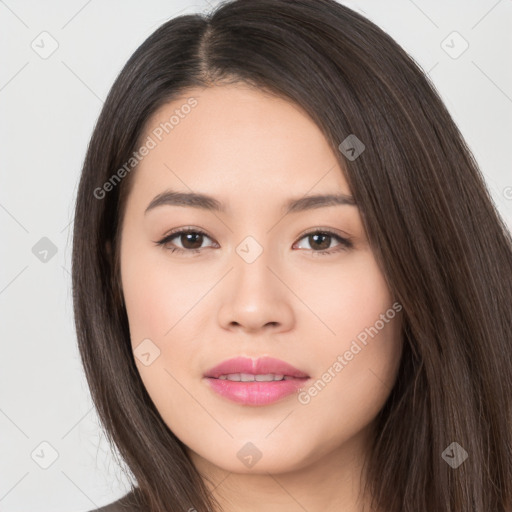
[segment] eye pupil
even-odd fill
[[[182,238],[185,238],[186,242],[187,243],[183,243],[183,247],[189,249],[194,249],[201,248],[203,235],[199,233],[188,233],[186,234],[181,234]],[[192,246],[187,245],[190,242],[192,242]],[[199,243],[197,243],[197,240],[199,240]],[[194,244],[195,241],[195,246]]]
[[[326,234],[314,234],[309,236],[310,242],[311,247],[313,247],[313,245],[311,245],[311,240],[313,239],[318,244],[317,239],[320,237],[326,239],[327,239],[327,244],[323,243],[324,244],[320,243],[321,247],[316,247],[321,250],[325,250],[329,248],[330,244],[330,235]]]

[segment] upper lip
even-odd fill
[[[245,357],[236,357],[224,361],[205,372],[204,377],[218,378],[220,375],[224,375],[242,373],[257,375],[274,374],[294,377],[297,378],[308,378],[308,375],[286,362],[272,357],[262,357],[257,359],[253,359]]]

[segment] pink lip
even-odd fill
[[[273,358],[265,357],[254,360],[246,357],[237,357],[225,361],[205,372],[204,376],[213,391],[235,402],[246,405],[267,405],[277,401],[295,392],[304,385],[309,376],[286,362]],[[262,374],[277,374],[294,378],[287,380],[264,382],[241,382],[218,379],[219,376],[233,373]]]

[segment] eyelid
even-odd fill
[[[351,241],[352,237],[343,231],[332,228],[317,226],[318,227],[311,228],[302,233],[298,237],[298,239],[302,238],[310,234],[317,233],[325,233],[335,235],[347,240]]]
[[[353,248],[354,244],[353,237],[339,230],[332,228],[316,227],[308,230],[299,235],[294,245],[301,240],[307,236],[313,234],[324,234],[332,237],[337,239],[341,246],[341,249],[329,249],[317,251],[310,250],[312,254],[321,255],[329,254],[333,254],[341,250],[345,249],[345,250]]]
[[[154,242],[156,244],[165,246],[165,244],[169,242],[169,239],[173,238],[185,233],[195,233],[200,234],[211,240],[215,240],[205,232],[207,231],[200,228],[192,226],[183,226],[185,227],[176,228],[168,232],[158,241]],[[186,252],[198,251],[202,249],[186,249],[176,248]]]
[[[333,228],[314,227],[309,229],[298,236],[297,240],[293,245],[295,244],[310,234],[324,234],[337,239],[342,249],[329,249],[316,251],[308,250],[313,254],[320,255],[333,254],[341,250],[351,249],[353,246],[353,241],[352,237],[340,231]],[[216,243],[214,239],[207,234],[206,231],[200,228],[192,226],[183,226],[185,227],[176,228],[168,232],[159,241],[153,242],[157,245],[163,246],[165,250],[166,244],[173,238],[186,233],[193,233],[200,234]],[[174,247],[171,249],[166,249],[172,252],[189,253],[198,253],[206,248],[192,249],[183,249],[179,247]]]

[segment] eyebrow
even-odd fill
[[[167,190],[154,197],[146,209],[144,213],[145,214],[157,207],[165,205],[189,207],[196,208],[208,211],[226,212],[226,207],[222,202],[215,198],[206,194],[198,193],[180,192],[171,190]],[[319,195],[311,195],[290,199],[282,206],[282,213],[286,214],[300,212],[325,207],[340,205],[347,205],[356,206],[355,200],[352,196],[344,194],[323,194]]]

